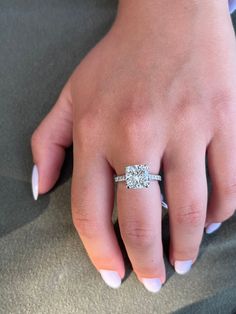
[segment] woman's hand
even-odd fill
[[[32,139],[33,158],[39,172],[39,185],[34,185],[35,197],[50,190],[58,178],[64,158],[65,150],[73,141],[74,149],[74,165],[72,185],[72,215],[74,224],[92,262],[107,283],[113,287],[118,287],[125,273],[124,261],[113,229],[112,216],[114,193],[113,174],[123,174],[125,166],[136,164],[148,164],[151,173],[158,173],[163,166],[166,197],[169,209],[171,241],[170,248],[170,261],[178,273],[186,273],[197,258],[204,227],[210,232],[234,213],[236,202],[236,165],[235,161],[236,143],[236,99],[235,88],[236,76],[235,39],[226,1],[199,1],[181,0],[176,4],[172,1],[145,1],[123,0],[120,4],[116,21],[109,32],[78,66],[66,84],[56,104],[33,134]],[[159,290],[166,277],[162,250],[161,227],[161,202],[159,184],[152,181],[148,189],[137,190],[127,189],[124,182],[118,184],[117,196],[118,216],[120,231],[135,273],[148,290],[155,292]],[[207,187],[205,163],[206,153],[212,185],[212,190],[207,203]]]

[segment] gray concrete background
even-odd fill
[[[137,281],[126,256],[127,275],[120,289],[114,290],[106,286],[90,262],[72,223],[70,208],[70,178],[72,166],[71,148],[68,153],[61,177],[56,187],[48,194],[39,198],[37,202],[33,201],[30,182],[32,163],[30,147],[30,136],[38,124],[50,109],[71,72],[85,55],[106,32],[112,23],[116,10],[117,2],[112,0],[52,0],[48,1],[36,0],[0,0],[0,172],[0,314],[19,313],[58,313],[62,314],[83,313],[129,313],[133,314],[158,313],[236,313],[236,216],[225,223],[215,235],[204,237],[198,261],[187,276],[176,275],[166,259],[167,281],[159,294],[151,294]],[[168,251],[168,219],[166,214],[163,221],[163,235],[165,251]],[[117,222],[115,225],[118,237],[119,233]]]

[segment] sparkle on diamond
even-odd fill
[[[135,165],[131,166],[127,166],[126,169],[126,174],[125,172],[127,188],[132,189],[146,188],[149,186],[150,182],[148,172],[148,166],[144,165]]]

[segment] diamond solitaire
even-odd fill
[[[126,187],[129,189],[135,189],[148,188],[151,180],[157,181],[161,181],[162,180],[160,175],[156,174],[150,174],[147,165],[132,165],[125,167],[125,175],[117,176],[115,176],[115,182],[121,182],[126,181]]]

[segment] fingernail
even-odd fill
[[[162,202],[162,207],[166,209],[168,209],[168,207],[167,202],[166,204],[163,200]]]
[[[33,167],[32,174],[32,191],[34,199],[35,200],[39,199],[38,198],[38,183],[39,179],[38,168],[35,164]]]
[[[163,194],[161,192],[161,201],[162,207],[168,209],[168,205],[167,204],[164,200]]]
[[[192,260],[188,260],[184,261],[175,261],[174,268],[175,266],[175,271],[179,274],[186,274],[191,268],[192,264]]]
[[[210,234],[214,232],[219,229],[222,224],[223,223],[212,223],[209,225],[208,226],[205,231],[207,234]]]
[[[147,290],[154,293],[158,292],[161,289],[162,285],[162,284],[159,278],[141,278],[142,282]]]
[[[99,270],[101,276],[107,285],[111,287],[112,288],[119,288],[121,284],[121,278],[117,272],[109,270]]]

